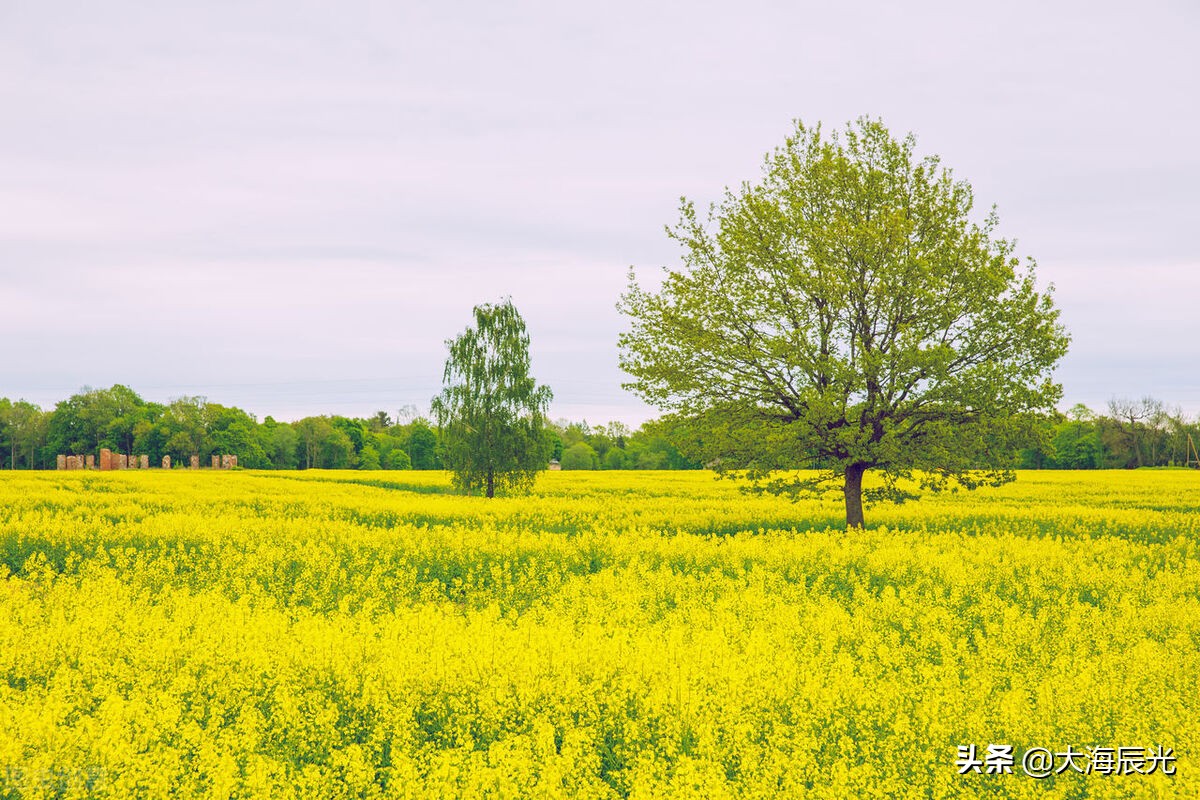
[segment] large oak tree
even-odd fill
[[[1051,369],[1066,352],[1068,340],[1048,290],[1037,288],[1032,259],[1021,263],[1011,241],[997,237],[995,211],[975,221],[972,189],[931,156],[917,158],[913,136],[897,140],[880,121],[862,119],[831,135],[799,123],[783,146],[767,157],[762,181],[731,190],[703,216],[684,198],[679,224],[668,232],[682,246],[683,266],[667,270],[659,289],[641,288],[633,277],[620,305],[632,325],[620,338],[622,368],[633,377],[627,386],[689,428],[692,453],[727,468],[749,468],[761,488],[776,492],[817,493],[841,485],[849,527],[863,524],[863,474],[876,469],[884,480],[867,497],[908,497],[912,487],[974,486],[1012,479],[1007,460],[1013,448],[1036,434],[1033,415],[1051,409],[1062,391],[1051,379]],[[824,468],[817,476],[774,471],[814,463]]]

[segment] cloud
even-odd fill
[[[1062,371],[1067,388],[1145,382],[1169,400],[1200,405],[1195,390],[1167,366],[1194,352],[1190,284],[1169,266],[1196,263],[1191,234],[1200,164],[1195,145],[1200,111],[1190,99],[1200,59],[1189,38],[1198,14],[1177,4],[1046,6],[1028,1],[984,8],[933,1],[902,5],[608,4],[602,17],[583,7],[546,2],[425,6],[375,1],[83,5],[48,2],[0,6],[0,336],[19,343],[2,368],[0,394],[61,398],[40,388],[123,382],[249,402],[258,413],[352,412],[427,400],[440,375],[445,339],[467,325],[471,305],[511,295],[530,323],[536,360],[565,410],[643,419],[651,410],[620,390],[614,339],[623,324],[613,308],[630,264],[646,276],[679,256],[661,227],[674,221],[680,194],[704,203],[759,173],[762,155],[780,143],[794,117],[836,126],[863,113],[881,116],[972,183],[981,209],[997,203],[1005,229],[1054,281],[1076,343]],[[1149,375],[1136,369],[1151,353],[1166,359]]]

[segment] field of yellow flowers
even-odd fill
[[[4,473],[0,489],[0,798],[85,797],[974,798],[1200,798],[1200,472],[1022,473],[1014,485],[868,510],[869,530],[846,533],[836,504],[748,496],[706,473],[549,473],[531,497],[488,499],[451,496],[442,473],[246,472]]]

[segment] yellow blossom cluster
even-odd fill
[[[455,497],[442,473],[328,472],[4,473],[0,489],[0,797],[355,798],[1200,798],[1200,472],[1021,473],[1016,484],[869,510],[867,530],[845,532],[834,504],[750,496],[704,472],[547,473],[529,498]],[[1148,774],[1066,770],[1040,778],[1023,773],[1021,755],[1035,749],[1168,748],[1177,760]],[[1012,745],[1013,771],[961,770],[959,747]]]

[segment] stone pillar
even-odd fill
[[[107,448],[102,448],[100,451],[100,463],[99,470],[106,471],[114,469],[112,454],[111,450]]]
[[[139,469],[149,469],[149,458],[148,454],[143,454],[139,456]]]
[[[211,465],[213,469],[219,469],[220,465],[219,456],[215,454],[211,456]]]
[[[85,463],[86,469],[90,470],[95,469],[95,458],[94,454],[88,454],[85,458]]]
[[[167,470],[171,469],[171,459],[170,455],[164,455],[161,464],[162,468]]]
[[[238,467],[238,458],[236,454],[230,456],[230,467]]]
[[[65,470],[67,467],[67,458],[64,454],[59,454],[56,459],[57,463],[57,470]]]
[[[117,463],[116,468],[120,470],[128,469],[128,458],[127,454],[121,454],[116,454]]]
[[[190,461],[189,465],[190,469],[199,469],[199,455],[193,455],[190,457]]]

